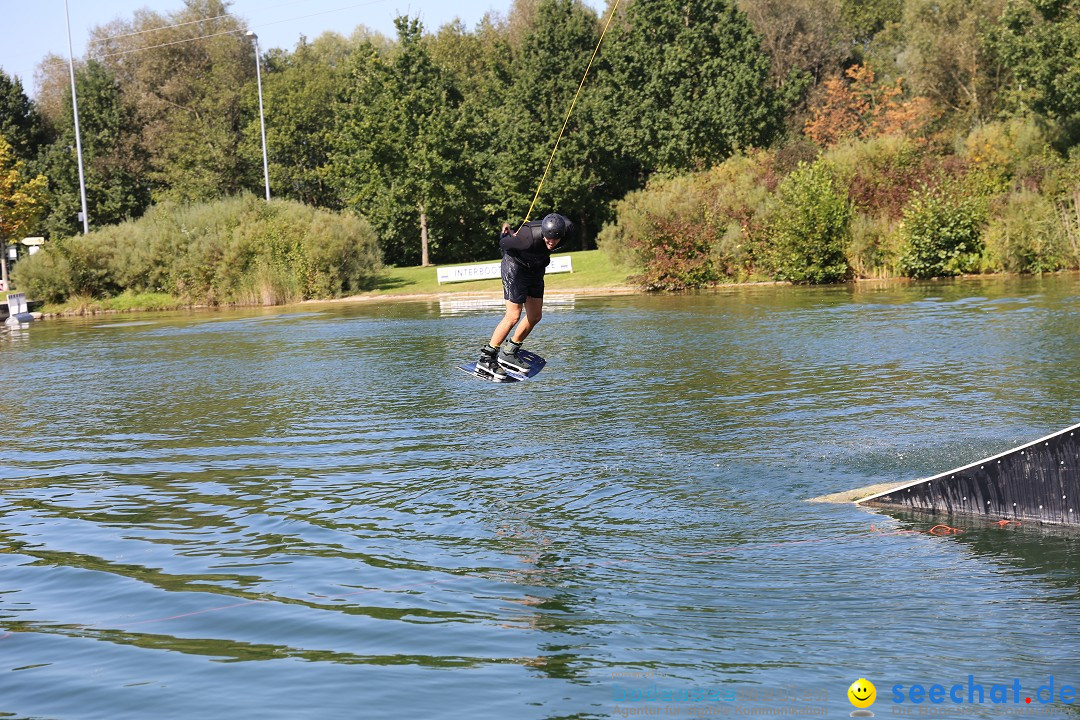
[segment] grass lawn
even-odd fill
[[[388,268],[374,291],[362,295],[397,295],[466,292],[502,292],[501,279],[480,280],[442,284],[437,283],[437,267],[418,267]],[[583,289],[630,287],[626,279],[630,271],[624,268],[613,266],[609,258],[599,250],[566,253],[571,257],[573,272],[550,274],[545,277],[545,287],[552,291]],[[479,263],[463,263],[469,265]]]

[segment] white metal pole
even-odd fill
[[[257,84],[261,133],[264,173],[265,195],[268,202],[271,200],[270,189],[266,137],[261,81],[260,58],[257,36],[253,31],[248,31],[247,36],[251,38],[254,44],[257,78]]]
[[[80,188],[81,204],[82,209],[81,216],[84,234],[88,234],[88,218],[83,161],[81,146],[81,139],[77,101],[76,87],[70,26],[70,17],[68,7],[68,0],[65,0],[65,9],[69,50],[69,63],[74,119],[74,123]]]

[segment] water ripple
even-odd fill
[[[1002,656],[985,652],[985,637],[1010,650],[1005,674],[1031,682],[1075,678],[1080,565],[1075,538],[972,525],[956,538],[927,535],[932,519],[871,514],[851,507],[805,504],[806,497],[891,479],[908,480],[986,456],[1071,423],[1080,411],[1076,280],[1062,276],[1017,281],[844,288],[757,288],[706,295],[580,298],[553,308],[528,344],[550,360],[540,379],[507,387],[479,383],[452,368],[475,353],[495,319],[489,306],[426,303],[164,316],[118,323],[55,319],[0,341],[8,372],[35,380],[7,387],[0,415],[15,441],[0,449],[0,644],[14,677],[0,705],[20,717],[320,717],[366,709],[372,717],[578,718],[612,716],[616,685],[640,687],[625,671],[654,670],[672,687],[823,688],[829,713],[849,712],[843,692],[858,675],[906,683],[1001,675]]]

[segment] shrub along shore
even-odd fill
[[[268,203],[250,194],[229,199],[185,206],[169,204],[155,206],[141,218],[47,244],[42,251],[19,262],[12,273],[16,285],[34,299],[72,309],[96,307],[99,301],[114,309],[153,309],[183,306],[264,305],[293,303],[308,299],[339,297],[375,288],[382,266],[375,236],[368,222],[351,214],[321,210],[293,201],[277,200]]]
[[[649,290],[680,290],[742,280],[775,279],[801,283],[835,283],[853,279],[904,277],[920,279],[982,273],[1039,273],[1080,267],[1080,151],[1064,157],[1051,150],[1036,122],[1016,120],[986,124],[970,134],[955,152],[896,135],[847,140],[823,151],[811,147],[739,153],[713,168],[693,174],[657,178],[615,204],[617,221],[600,232],[599,246],[640,271],[635,280]]]

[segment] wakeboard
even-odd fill
[[[529,351],[521,350],[517,355],[529,365],[529,372],[523,373],[504,367],[506,375],[501,377],[477,369],[477,362],[471,362],[457,367],[468,374],[486,381],[501,383],[512,383],[527,380],[537,375],[546,365],[546,360],[538,355]]]

